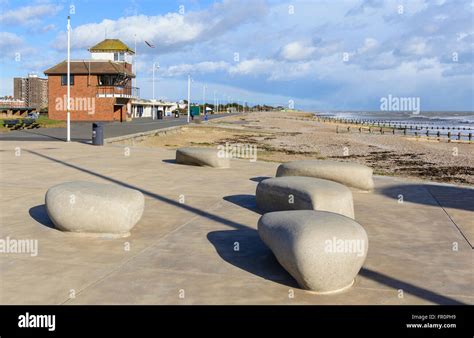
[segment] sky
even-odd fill
[[[187,74],[193,77],[191,100],[213,102],[214,95],[223,102],[227,100],[294,107],[298,109],[318,111],[341,110],[379,110],[381,98],[419,98],[421,111],[474,110],[474,0],[312,0],[300,1],[260,0],[180,1],[164,0],[156,1],[118,0],[34,1],[0,0],[0,96],[12,94],[13,78],[33,73],[44,76],[43,71],[67,58],[66,30],[67,16],[71,16],[72,59],[88,59],[87,49],[106,38],[119,38],[132,49],[137,48],[136,64],[137,80],[143,98],[152,98],[152,62],[160,65],[155,74],[155,97],[168,100],[187,99]],[[155,48],[148,47],[144,41],[151,43]]]

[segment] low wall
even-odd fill
[[[140,142],[149,137],[158,136],[163,136],[172,133],[176,133],[180,131],[184,127],[189,127],[186,125],[184,126],[175,126],[149,131],[132,134],[109,138],[104,139],[104,143],[109,144],[121,142],[125,141],[129,141],[129,143],[133,145],[136,142]]]

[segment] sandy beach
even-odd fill
[[[176,148],[183,146],[200,146],[213,147],[226,144],[241,144],[257,146],[258,160],[280,162],[303,159],[329,159],[341,161],[353,161],[372,166],[375,174],[419,178],[435,181],[470,185],[474,185],[474,144],[462,143],[451,143],[399,135],[358,133],[336,133],[336,124],[318,122],[311,113],[253,112],[242,115],[227,117],[182,128],[178,133],[161,136],[149,137],[141,141],[133,140],[135,146]],[[340,129],[348,127],[340,125]]]

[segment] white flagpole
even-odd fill
[[[71,142],[70,127],[70,32],[71,28],[70,21],[70,16],[68,16],[67,31],[67,142]]]
[[[154,114],[155,106],[155,72],[155,63],[153,63],[153,68],[152,72],[153,76],[152,83],[152,101],[153,99],[152,108],[152,118],[154,121],[155,117],[155,112]]]
[[[137,64],[136,60],[137,56],[137,48],[136,33],[134,36],[134,40],[135,47],[134,45],[135,52],[133,62],[134,60],[135,76],[135,87],[139,88],[138,87],[137,69]]]

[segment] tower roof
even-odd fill
[[[134,55],[134,51],[130,49],[127,45],[120,40],[118,39],[105,39],[89,49],[90,52],[126,52]]]
[[[70,66],[70,70],[71,74],[80,74],[84,75],[91,74],[97,75],[104,74],[122,74],[132,78],[136,76],[129,70],[126,67],[123,63],[119,62],[115,62],[104,60],[71,60]],[[67,74],[67,61],[64,61],[44,71],[45,74],[49,76],[52,75],[62,75]]]

